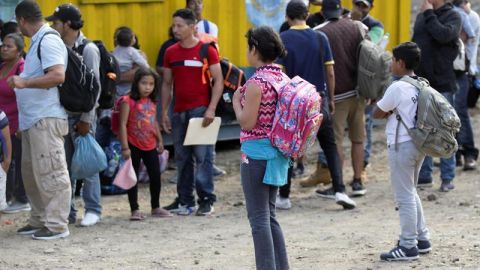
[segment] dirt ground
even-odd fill
[[[0,269],[216,269],[254,269],[253,245],[245,209],[239,175],[239,147],[235,142],[221,145],[217,155],[217,164],[228,170],[228,175],[215,182],[218,201],[215,205],[216,213],[213,217],[176,217],[168,219],[149,218],[142,222],[128,222],[129,208],[126,195],[102,197],[104,210],[102,221],[97,226],[86,228],[70,225],[71,236],[67,239],[47,242],[15,235],[15,231],[27,221],[28,213],[5,215],[0,220]],[[464,172],[458,167],[455,181],[456,189],[448,193],[439,193],[439,173],[437,168],[434,175],[435,180],[434,187],[419,191],[424,204],[425,214],[432,238],[433,251],[416,262],[404,263],[387,263],[379,261],[379,252],[390,250],[396,242],[399,231],[398,214],[395,210],[390,186],[383,125],[375,127],[372,165],[368,170],[367,196],[355,199],[359,207],[353,210],[345,211],[331,200],[317,197],[313,188],[301,188],[296,180],[293,185],[292,199],[293,207],[288,211],[277,211],[285,236],[291,269],[480,269],[480,176],[478,171]],[[166,181],[174,172],[168,171],[162,177],[161,205],[169,204],[175,196],[175,185]],[[149,211],[148,186],[142,185],[140,192],[140,205],[145,212]],[[480,109],[472,112],[477,141],[480,142]],[[313,170],[317,145],[308,157],[308,170]],[[345,181],[350,180],[353,174],[348,163],[345,169]],[[76,198],[81,209],[82,201]],[[435,198],[428,201],[427,196]]]
[[[84,228],[70,225],[71,236],[67,239],[47,242],[15,235],[15,231],[27,221],[28,213],[5,215],[0,218],[0,269],[121,269],[242,270],[255,268],[252,239],[245,209],[239,174],[239,143],[221,144],[217,152],[217,164],[228,171],[228,175],[215,182],[218,201],[215,205],[216,214],[211,217],[176,217],[169,219],[149,218],[142,222],[128,222],[129,208],[126,195],[103,197],[103,217],[100,223],[94,227]],[[368,169],[367,196],[355,199],[358,205],[355,210],[345,211],[333,201],[316,196],[314,188],[301,188],[294,179],[291,198],[293,205],[292,210],[276,212],[284,232],[291,269],[480,269],[480,171],[464,172],[458,167],[454,191],[447,193],[439,193],[439,168],[434,171],[434,187],[419,191],[423,203],[427,224],[430,230],[433,251],[414,262],[390,263],[380,262],[379,254],[392,248],[398,239],[399,227],[398,214],[395,210],[390,185],[384,131],[384,125],[375,126],[372,165]],[[168,181],[174,172],[168,171],[162,175],[161,205],[168,205],[176,196],[176,186]],[[141,185],[139,197],[142,210],[149,212],[148,185]],[[480,110],[472,110],[476,141],[480,143]],[[308,156],[308,170],[313,171],[318,144]],[[344,174],[346,183],[353,177],[350,165],[346,164]],[[413,0],[413,16],[421,0]],[[77,198],[78,209],[82,209],[82,200]]]

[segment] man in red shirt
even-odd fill
[[[183,145],[190,118],[203,117],[203,126],[209,126],[214,119],[216,107],[223,90],[223,80],[218,53],[213,46],[209,46],[207,57],[208,61],[208,66],[213,82],[212,87],[206,70],[200,57],[200,50],[203,43],[195,36],[196,20],[194,13],[189,9],[180,9],[173,14],[173,21],[172,28],[175,37],[179,42],[168,48],[165,54],[162,90],[162,106],[161,121],[163,130],[168,133],[172,132],[178,173],[177,190],[178,196],[173,203],[165,208],[170,211],[182,215],[190,215],[195,209],[193,190],[196,186],[199,206],[196,214],[202,216],[212,214],[214,210],[213,205],[216,199],[214,192],[212,161],[213,153],[213,145],[203,145],[187,146]],[[167,113],[172,97],[172,83],[175,83],[175,93],[174,112],[171,124]]]

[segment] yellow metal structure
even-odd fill
[[[113,33],[117,27],[125,25],[131,27],[138,36],[142,51],[146,52],[150,64],[154,67],[159,48],[164,41],[168,39],[168,28],[171,23],[173,11],[185,7],[186,0],[120,0],[74,0],[66,1],[44,0],[37,0],[45,16],[49,15],[54,12],[55,7],[63,3],[73,3],[81,9],[85,23],[84,32],[89,39],[103,39],[108,49],[113,49]],[[251,26],[246,13],[245,0],[204,0],[204,17],[216,23],[219,28],[219,40],[221,55],[228,58],[239,66],[248,66],[246,55],[247,50],[244,35]],[[410,19],[410,0],[376,0],[372,15],[384,23],[386,32],[390,33],[390,46],[410,39],[409,29]],[[350,0],[342,0],[345,7],[350,8],[352,4]],[[311,12],[318,11],[318,7],[312,7]]]

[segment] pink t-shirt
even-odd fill
[[[0,78],[0,109],[4,111],[7,116],[9,122],[10,132],[11,134],[15,134],[18,129],[18,111],[16,97],[14,90],[8,86],[7,82],[8,78],[13,77],[11,76],[17,75],[23,72],[24,66],[24,61],[22,57],[13,67],[5,78]],[[0,68],[2,67],[4,63],[0,64]]]
[[[251,130],[247,131],[242,129],[241,131],[240,138],[241,142],[249,140],[268,138],[271,131],[275,113],[278,96],[277,92],[269,81],[272,80],[284,80],[286,76],[279,67],[272,65],[267,65],[258,68],[254,74],[245,84],[240,90],[242,95],[240,103],[241,102],[242,108],[245,104],[245,94],[248,84],[256,84],[262,91],[261,102],[255,127]]]
[[[134,108],[130,107],[130,110],[127,125],[127,132],[128,142],[141,150],[146,151],[152,150],[156,148],[157,144],[157,132],[155,127],[156,115],[156,104],[152,102],[150,98],[142,98],[132,103]],[[124,102],[128,102],[128,99],[124,99],[123,103]]]

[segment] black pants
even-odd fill
[[[317,134],[317,139],[319,140],[320,146],[324,152],[328,165],[329,170],[332,178],[332,184],[334,192],[345,192],[345,186],[343,182],[343,178],[342,169],[340,158],[338,152],[337,146],[335,141],[335,137],[332,120],[328,107],[328,98],[322,95],[322,113],[324,114],[324,118],[321,126]],[[280,196],[284,198],[288,198],[290,193],[291,185],[292,171],[293,167],[289,167],[287,184],[281,187],[279,192]]]
[[[345,192],[345,186],[343,182],[343,176],[341,162],[337,147],[335,140],[335,136],[333,126],[332,119],[330,115],[324,117],[324,119],[320,128],[317,134],[317,139],[319,140],[320,146],[324,152],[327,161],[330,174],[332,178],[332,184],[334,192]]]
[[[7,174],[7,180],[6,193],[7,201],[11,201],[14,197],[16,201],[20,203],[28,203],[28,199],[25,191],[21,171],[22,149],[21,140],[16,137],[13,133],[11,136],[12,146],[12,161]]]
[[[287,177],[287,183],[279,188],[279,195],[283,198],[289,198],[289,197],[291,190],[291,183],[293,168],[293,161],[292,161],[290,166],[289,167]]]
[[[145,151],[139,149],[133,145],[129,144],[130,149],[131,153],[132,164],[138,180],[140,163],[141,159],[146,167],[149,178],[151,202],[151,209],[159,208],[160,206],[159,200],[161,188],[161,175],[160,170],[158,153],[156,149]],[[139,210],[138,199],[138,183],[135,186],[128,190],[128,197],[131,211]]]

